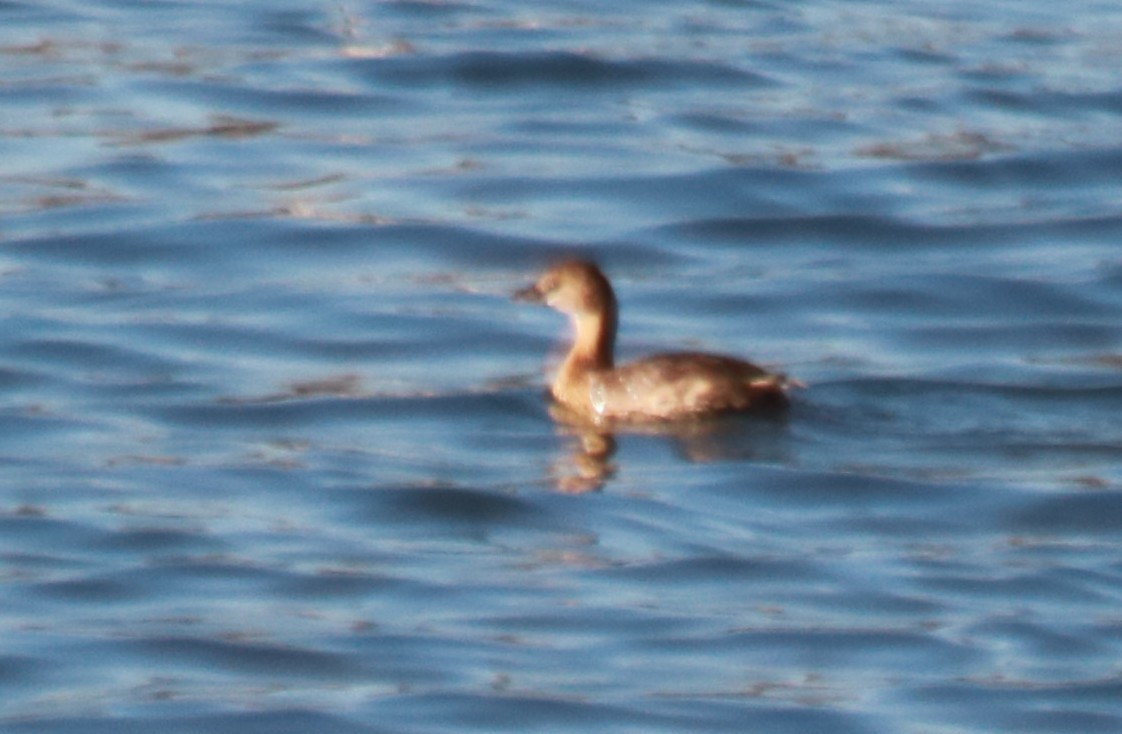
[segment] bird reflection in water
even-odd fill
[[[560,435],[566,439],[566,449],[549,466],[549,482],[559,491],[570,495],[602,490],[617,473],[618,467],[615,458],[618,446],[617,436],[633,436],[665,439],[684,460],[694,463],[710,463],[726,461],[754,461],[785,465],[791,460],[788,442],[788,410],[781,408],[750,414],[728,414],[673,422],[606,425],[587,421],[558,402],[550,402],[549,411]]]

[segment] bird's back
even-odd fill
[[[635,421],[654,421],[684,419],[722,412],[780,408],[786,405],[785,379],[749,362],[726,356],[691,352],[680,352],[655,355],[595,374],[590,381],[590,393],[592,408],[597,417],[612,420]]]

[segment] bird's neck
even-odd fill
[[[575,331],[574,341],[566,360],[566,366],[579,366],[585,369],[596,370],[612,369],[614,362],[614,345],[616,333],[616,315],[612,309],[599,312],[579,314],[572,318]]]
[[[557,373],[551,387],[554,397],[563,403],[581,410],[590,409],[587,405],[590,399],[589,382],[597,373],[612,369],[615,332],[615,314],[611,311],[603,313],[578,315],[572,318],[576,333],[573,345]]]

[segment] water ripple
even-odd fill
[[[444,57],[410,56],[353,62],[379,81],[405,86],[451,83],[478,90],[522,88],[537,89],[556,86],[589,89],[601,88],[616,93],[622,88],[653,85],[664,88],[668,85],[712,85],[724,88],[767,86],[767,77],[720,64],[704,62],[670,62],[655,58],[647,60],[610,60],[567,51],[553,51],[534,53],[518,53],[471,51]]]

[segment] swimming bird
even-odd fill
[[[797,382],[735,357],[697,352],[679,352],[658,354],[616,367],[614,353],[618,319],[618,304],[610,282],[594,262],[573,259],[550,267],[530,286],[515,292],[514,299],[543,304],[568,316],[575,330],[574,340],[551,385],[550,392],[557,403],[577,418],[597,424],[651,423],[702,418],[720,413],[784,409],[788,404],[787,389]]]

